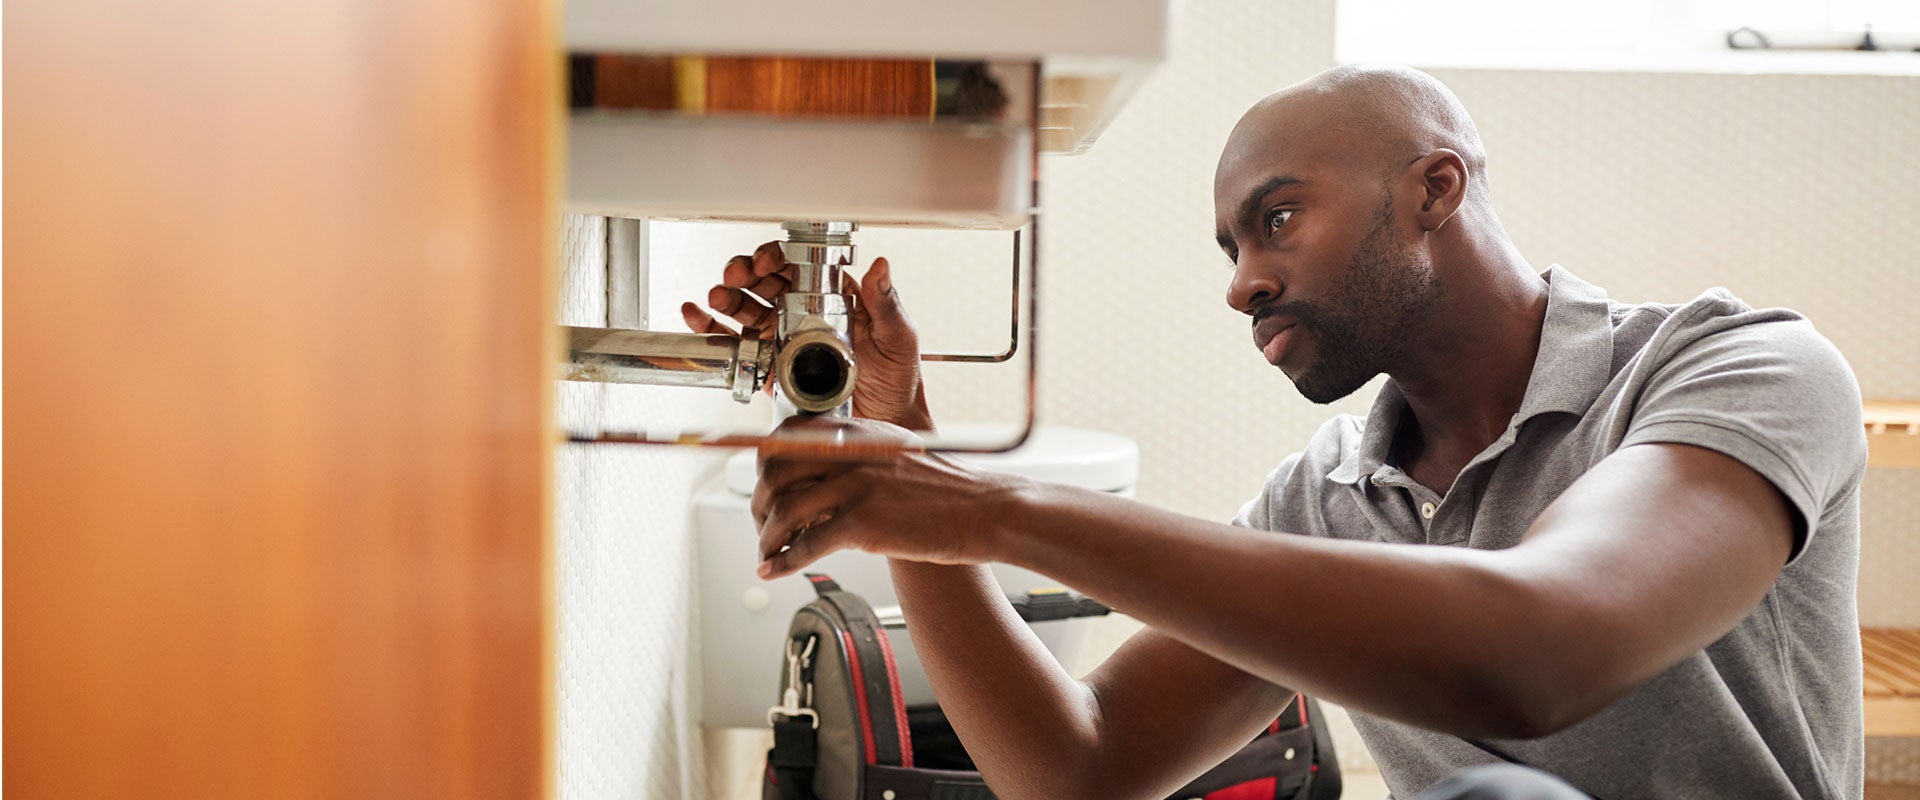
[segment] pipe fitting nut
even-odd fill
[[[739,403],[745,404],[750,402],[755,394],[763,387],[772,370],[775,348],[771,342],[749,339],[742,339],[735,360],[735,372],[731,387],[733,399]]]
[[[773,370],[780,388],[788,401],[800,412],[817,414],[831,412],[852,397],[857,377],[857,369],[851,345],[845,336],[818,318],[812,318],[792,333],[781,347],[773,362]]]

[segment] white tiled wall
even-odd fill
[[[707,797],[699,731],[693,707],[691,620],[693,560],[689,498],[699,482],[715,468],[725,452],[615,445],[562,447],[556,465],[559,654],[558,725],[559,795],[564,800]],[[722,391],[560,382],[557,407],[562,427],[578,430],[641,428],[666,424],[730,427],[765,418],[764,399],[754,408],[737,407]],[[738,242],[772,239],[768,226],[697,226],[654,224],[650,316],[656,329],[677,330],[681,300],[701,300]],[[563,222],[561,324],[605,326],[604,227],[594,218],[568,216]]]

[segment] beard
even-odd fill
[[[1258,310],[1253,321],[1278,314],[1292,315],[1316,342],[1314,360],[1296,374],[1288,375],[1302,396],[1315,404],[1326,404],[1348,396],[1396,362],[1437,303],[1440,287],[1429,260],[1416,250],[1396,246],[1391,236],[1392,211],[1389,197],[1359,247],[1332,296],[1319,301],[1278,303]]]

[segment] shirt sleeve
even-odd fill
[[[1866,459],[1860,395],[1853,373],[1837,349],[1804,319],[1789,312],[1771,310],[1736,313],[1698,326],[1704,330],[1682,342],[1669,342],[1671,355],[1658,365],[1641,395],[1620,446],[1656,442],[1679,443],[1711,449],[1738,460],[1770,481],[1788,500],[1798,515],[1792,559],[1797,559],[1815,535],[1827,503],[1857,480]]]
[[[1275,507],[1279,501],[1282,490],[1297,467],[1302,457],[1299,452],[1285,458],[1267,477],[1259,494],[1245,503],[1230,522],[1235,526],[1266,531],[1274,530],[1277,513]]]

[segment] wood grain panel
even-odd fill
[[[933,63],[929,60],[888,60],[716,57],[705,60],[706,107],[712,111],[757,112],[777,115],[929,118],[933,108]]]
[[[552,149],[560,96],[550,3],[171,3],[43,0],[7,4],[4,49],[5,794],[13,798],[390,798],[547,796],[550,792],[549,366],[557,349],[551,317]]]
[[[613,55],[601,54],[591,58],[591,70],[594,80],[591,105],[600,108],[674,110],[681,107],[682,101],[677,95],[679,87],[675,58],[628,55]]]

